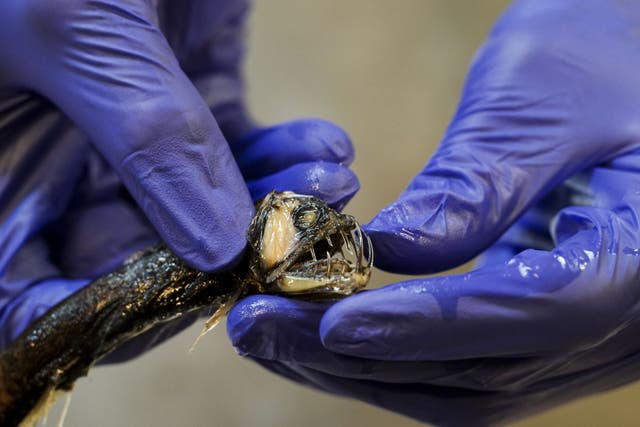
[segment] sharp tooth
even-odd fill
[[[331,267],[331,255],[328,250],[326,253],[327,257],[327,270],[326,274],[328,278],[330,277]]]
[[[342,231],[340,232],[348,252],[353,255],[354,255],[354,253],[351,247],[350,242],[350,240]]]
[[[357,248],[358,254],[358,264],[362,266],[363,256],[363,251],[364,245],[363,238],[362,234],[363,234],[362,230],[358,224],[357,230],[358,244],[356,250]]]
[[[367,267],[370,268],[373,266],[373,262],[374,254],[371,240],[368,235],[365,235],[367,241],[368,251],[368,260]]]
[[[333,247],[333,244],[330,237],[330,236],[326,238],[328,239],[326,239],[329,246],[332,247]]]
[[[317,262],[317,259],[313,245],[310,250],[310,252],[312,256],[313,261],[316,262]]]

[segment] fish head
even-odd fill
[[[316,197],[288,192],[271,192],[258,205],[256,214],[249,228],[248,237],[250,248],[250,264],[253,275],[262,285],[263,291],[276,294],[299,295],[312,299],[331,299],[349,295],[363,288],[369,280],[373,259],[372,243],[353,216],[338,212]]]

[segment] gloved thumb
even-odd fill
[[[528,128],[513,117],[523,113],[521,106],[511,105],[498,112],[490,107],[454,123],[435,155],[397,200],[382,210],[365,228],[372,240],[376,251],[376,266],[395,272],[423,274],[452,268],[469,260],[493,243],[526,208],[573,171],[571,166],[567,167],[565,157],[553,150],[557,139],[553,136],[561,131],[554,125]],[[575,159],[574,168],[583,164],[580,160]],[[525,114],[541,114],[542,111],[529,111]],[[549,142],[544,141],[544,134],[548,134]]]
[[[547,52],[545,45],[532,36],[511,33],[502,35],[499,26],[477,57],[470,71],[459,107],[436,153],[395,202],[386,207],[364,228],[369,234],[376,250],[376,265],[388,271],[416,274],[432,273],[454,267],[471,259],[489,246],[529,207],[561,182],[576,173],[613,157],[628,148],[629,136],[613,125],[619,122],[599,113],[595,106],[607,105],[605,91],[594,92],[592,97],[584,94],[585,86],[574,83],[577,68],[587,64],[575,64],[571,67]],[[583,74],[588,75],[588,69],[579,69]]]
[[[24,45],[11,63],[19,81],[50,99],[70,117],[90,138],[92,142],[118,173],[129,191],[167,244],[187,262],[198,269],[209,270],[227,267],[236,261],[245,246],[245,231],[253,213],[253,206],[246,187],[228,146],[211,112],[181,68],[171,48],[156,24],[157,18],[153,2],[130,0],[78,1],[65,2],[27,1],[13,24]]]

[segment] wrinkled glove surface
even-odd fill
[[[245,232],[254,212],[253,201],[275,188],[318,195],[340,208],[358,189],[357,179],[345,166],[354,158],[351,144],[344,131],[323,120],[299,120],[268,128],[258,128],[246,114],[240,70],[244,51],[244,28],[249,2],[226,0],[213,1],[73,0],[5,0],[0,6],[0,348],[6,347],[32,320],[95,277],[113,269],[133,252],[161,238],[184,260],[198,269],[210,271],[229,268],[239,259],[246,244]],[[134,356],[187,325],[192,318],[158,328],[127,344],[112,360]]]
[[[617,387],[640,378],[640,79],[640,7],[637,2],[594,0],[524,0],[514,2],[499,20],[472,63],[457,111],[436,153],[395,202],[384,209],[365,227],[374,243],[376,266],[393,272],[419,274],[436,272],[464,263],[485,250],[480,266],[470,273],[405,281],[355,295],[329,307],[271,297],[253,297],[236,306],[229,316],[228,332],[236,348],[274,372],[332,393],[349,396],[437,425],[485,425],[513,419],[583,396]]]

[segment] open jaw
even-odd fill
[[[261,201],[248,233],[251,252],[249,259],[255,282],[261,292],[302,296],[307,299],[329,299],[352,294],[365,286],[369,279],[373,260],[373,249],[369,239],[353,216],[337,212],[321,200],[315,197],[287,192],[272,192]]]
[[[294,294],[305,294],[311,297],[329,299],[335,296],[349,295],[364,287],[368,281],[373,261],[373,249],[369,238],[354,219],[350,227],[333,230],[314,242],[301,242],[287,262],[285,267],[274,281],[279,293]]]

